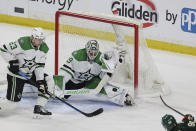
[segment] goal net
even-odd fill
[[[134,95],[137,97],[143,96],[147,97],[148,96],[153,97],[168,94],[169,90],[161,77],[157,68],[154,62],[150,53],[143,34],[142,31],[142,24],[136,20],[128,18],[112,15],[98,14],[86,12],[76,12],[56,11],[55,32],[55,73],[57,76],[59,67],[63,65],[67,59],[68,59],[72,52],[78,49],[84,48],[86,43],[90,40],[94,39],[98,41],[100,45],[100,51],[102,52],[114,50],[118,50],[122,54],[124,51],[125,56],[124,60],[124,64],[121,64],[114,74],[111,83],[112,84],[123,86],[127,85],[134,90]]]

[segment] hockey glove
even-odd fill
[[[190,114],[186,114],[184,118],[181,120],[185,123],[188,123],[190,121],[194,121],[194,117]]]
[[[47,92],[48,87],[47,86],[46,82],[43,80],[39,80],[35,83],[37,83],[38,91],[39,91],[44,94],[48,93]]]
[[[9,60],[10,68],[9,69],[12,73],[17,74],[19,71],[19,61],[17,60],[11,60],[10,62]]]

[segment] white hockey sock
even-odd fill
[[[46,103],[47,103],[48,99],[42,96],[38,96],[37,100],[36,105],[39,105],[45,107]]]

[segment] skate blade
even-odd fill
[[[51,119],[52,118],[51,115],[46,115],[34,114],[33,117],[33,119],[41,119],[39,120],[44,119]]]

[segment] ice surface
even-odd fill
[[[86,112],[90,112],[102,107],[104,108],[104,112],[96,117],[88,118],[75,111],[66,105],[55,100],[51,100],[47,105],[47,109],[53,112],[52,119],[41,119],[43,120],[32,119],[33,115],[33,109],[36,99],[34,96],[25,95],[15,111],[5,114],[0,114],[0,130],[3,131],[42,131],[90,131],[138,131],[146,130],[144,131],[165,131],[161,125],[161,117],[167,113],[175,116],[178,122],[183,118],[176,113],[164,106],[160,99],[161,98],[145,98],[136,99],[136,105],[129,107],[120,107],[94,96],[79,97],[79,96],[72,98],[68,102],[80,109]],[[196,116],[196,57],[185,55],[159,51],[155,50],[151,50],[154,60],[157,65],[162,76],[172,90],[172,94],[168,96],[163,97],[167,104],[185,114],[190,113]],[[0,45],[17,39],[22,36],[30,35],[31,28],[27,27],[13,25],[0,23]],[[46,71],[53,75],[54,65],[54,32],[46,30],[46,41],[48,44],[50,49],[48,57]],[[5,92],[0,92],[1,97],[5,96]],[[1,60],[1,65],[7,65]]]

